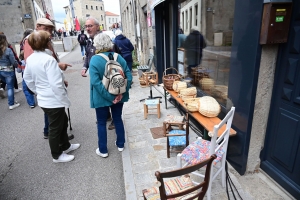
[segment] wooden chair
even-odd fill
[[[185,119],[184,116],[173,116],[173,120],[168,120],[168,116],[163,123],[164,136],[167,137],[167,157],[170,158],[170,152],[181,152],[181,149],[180,151],[176,150],[176,147],[182,146],[186,146],[185,147],[189,145],[189,116],[187,112]],[[175,149],[171,151],[171,147]]]
[[[217,157],[213,164],[214,168],[217,168],[215,173],[212,166],[210,177],[210,182],[207,193],[207,199],[210,200],[211,198],[211,191],[212,183],[216,178],[219,173],[222,172],[222,186],[225,187],[225,180],[226,176],[225,165],[229,136],[235,109],[235,107],[232,107],[223,120],[217,125],[215,125],[212,134],[210,132],[209,134],[211,137],[211,141],[203,140],[200,136],[196,141],[192,143],[182,151],[182,153],[177,155],[177,167],[180,168],[187,166],[196,164],[211,155],[216,154]],[[218,133],[220,129],[225,124],[226,128],[217,140]],[[204,175],[197,172],[193,174],[202,177]],[[185,163],[183,166],[183,162]]]
[[[155,171],[155,175],[160,185],[159,187],[151,187],[153,188],[143,190],[143,195],[145,200],[149,199],[153,199],[157,200],[159,199],[164,200],[172,198],[180,197],[184,199],[188,199],[188,200],[197,198],[199,200],[203,199],[206,192],[208,188],[210,176],[211,165],[213,161],[216,157],[216,155],[211,155],[210,157],[195,165],[190,166],[183,168],[167,172],[163,172]],[[207,164],[204,180],[200,183],[195,185],[188,174],[200,169]]]

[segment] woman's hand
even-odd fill
[[[113,101],[114,104],[116,104],[122,100],[123,95],[122,94],[118,94]]]

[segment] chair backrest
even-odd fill
[[[147,66],[149,66],[149,70],[147,71],[150,71],[152,66],[154,55],[152,54],[150,54],[148,59]]]
[[[234,114],[235,110],[235,107],[232,107],[230,111],[228,112],[224,118],[219,124],[214,126],[213,135],[211,139],[210,150],[210,155],[214,154],[220,150],[221,148],[225,151],[223,155],[224,156],[226,157],[230,131]],[[219,129],[226,124],[226,127],[222,134],[217,138]]]
[[[213,160],[216,159],[216,155],[214,154],[209,158],[208,158],[197,164],[189,166],[179,169],[167,172],[156,172],[155,175],[156,176],[158,181],[161,183],[159,188],[160,194],[161,199],[165,199],[174,198],[182,196],[187,195],[193,192],[193,195],[186,199],[194,199],[198,197],[198,199],[203,199],[204,196],[208,188],[209,184],[210,175],[211,167]],[[207,165],[205,172],[205,176],[203,181],[201,183],[197,184],[190,188],[181,192],[175,194],[171,194],[167,195],[164,183],[164,179],[166,178],[170,178],[179,176],[186,175],[200,169],[201,168],[206,165]],[[202,187],[201,191],[198,190]]]

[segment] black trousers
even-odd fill
[[[62,108],[42,108],[44,112],[48,115],[49,123],[49,129],[48,138],[52,156],[54,159],[58,159],[58,157],[63,153],[61,152],[67,150],[70,146],[70,145],[67,133],[68,123],[68,118],[64,107]]]

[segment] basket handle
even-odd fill
[[[178,76],[179,74],[176,68],[172,67],[168,67],[170,68],[166,68],[163,74],[166,75],[166,71],[169,69],[175,69],[176,73],[177,71]]]

